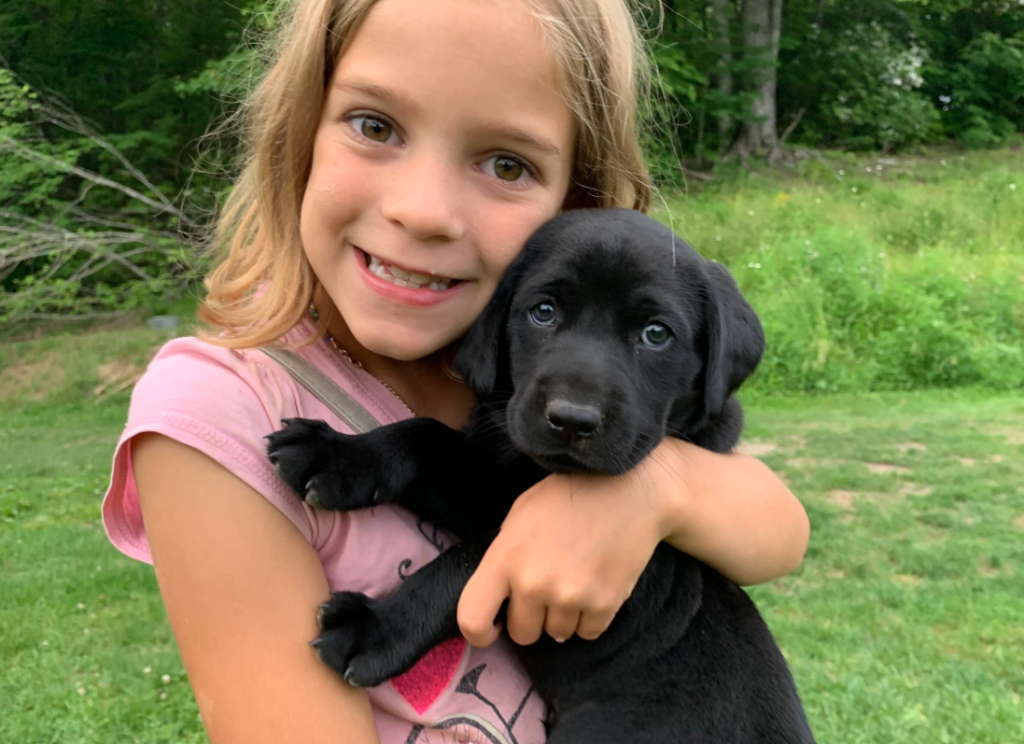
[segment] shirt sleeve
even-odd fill
[[[297,394],[291,380],[282,380],[259,353],[225,349],[189,337],[172,341],[161,349],[133,391],[127,424],[115,451],[110,485],[102,505],[102,520],[109,539],[124,555],[152,564],[131,463],[131,441],[137,435],[148,432],[161,434],[206,454],[268,500],[286,516],[315,547],[318,541],[318,521],[315,513],[280,480],[265,455],[264,437],[281,427],[281,419],[297,414]]]

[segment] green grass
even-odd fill
[[[873,160],[807,161],[795,175],[736,176],[669,200],[675,230],[704,252],[728,262],[765,322],[770,352],[746,395],[748,439],[805,503],[814,528],[808,556],[796,574],[751,590],[790,661],[819,741],[831,744],[967,742],[1024,742],[1024,396],[1020,396],[1024,327],[1024,152],[885,161],[879,177]],[[104,537],[98,514],[114,444],[124,421],[129,393],[119,389],[167,336],[140,328],[110,328],[81,335],[55,335],[0,345],[0,742],[206,742],[151,568],[118,555]],[[909,392],[863,392],[927,387],[952,389]]]
[[[728,265],[765,325],[769,349],[751,386],[768,393],[874,391],[982,385],[1004,390],[1021,390],[1024,378],[1024,150],[934,156],[927,158],[834,157],[826,164],[810,158],[792,173],[734,174],[688,195],[667,195],[654,214],[703,253]]]
[[[1022,579],[1024,551],[1024,398],[981,391],[940,392],[749,400],[748,435],[763,451],[762,458],[788,480],[807,507],[813,526],[811,546],[803,567],[790,577],[751,590],[790,661],[819,741],[833,744],[1024,741],[1024,647]],[[0,431],[0,573],[4,577],[0,610],[0,742],[203,742],[205,737],[150,568],[121,556],[107,542],[99,521],[100,497],[108,479],[111,450],[123,422],[127,400],[123,393],[98,406],[89,402],[31,405],[5,410]],[[901,467],[895,472],[872,473],[866,463]]]

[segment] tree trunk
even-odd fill
[[[752,120],[744,123],[743,131],[735,149],[741,156],[748,154],[767,154],[771,161],[777,160],[781,153],[778,141],[776,118],[776,69],[781,28],[782,0],[743,0],[741,19],[743,24],[744,46],[744,55],[751,59],[757,58],[759,63],[751,67],[749,89],[756,94],[751,107]]]
[[[766,99],[765,108],[770,111],[769,119],[763,126],[763,137],[769,149],[768,158],[771,163],[777,162],[782,156],[777,127],[777,77],[781,30],[783,0],[772,0],[770,38],[771,36],[771,66],[768,71],[769,80],[765,95]]]
[[[731,44],[729,30],[728,7],[729,0],[711,0],[712,32],[712,37],[719,56],[716,68],[715,85],[723,101],[732,95],[733,89],[733,79],[731,67],[732,61]],[[718,117],[718,130],[720,145],[720,149],[724,150],[729,145],[733,125],[732,118],[726,114]]]

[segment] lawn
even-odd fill
[[[744,175],[706,185],[697,194],[667,196],[658,213],[701,251],[727,262],[766,323],[770,353],[745,396],[748,420],[744,447],[782,475],[808,508],[813,532],[807,558],[795,574],[751,591],[789,659],[819,741],[827,744],[965,742],[1018,744],[1024,740],[1024,382],[1024,152],[807,162],[797,174]],[[107,543],[98,516],[114,444],[124,421],[130,386],[163,336],[137,325],[0,343],[0,742],[206,742],[150,567],[125,559]]]
[[[792,665],[819,741],[837,744],[905,742],[1019,742],[1024,740],[1024,593],[1020,591],[1024,553],[1024,398],[976,390],[761,400],[748,401],[748,448],[783,475],[808,508],[814,530],[805,564],[793,575],[752,591]],[[203,742],[205,737],[150,568],[122,557],[106,542],[97,511],[127,401],[124,393],[102,402],[42,403],[5,408],[0,429],[0,562],[4,601],[0,608],[0,742]]]

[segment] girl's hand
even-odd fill
[[[712,567],[737,584],[750,585],[782,577],[799,567],[808,543],[810,524],[801,504],[778,477],[759,460],[739,453],[720,454],[668,437],[632,472],[622,476],[549,476],[518,498],[460,600],[458,618],[464,636],[477,647],[491,644],[501,631],[493,622],[504,600],[509,599],[507,620],[510,637],[519,644],[534,643],[544,631],[561,641],[575,633],[590,640],[597,637],[606,629],[631,592],[661,539]]]
[[[521,645],[536,643],[543,631],[561,642],[576,634],[585,639],[596,639],[608,626],[633,589],[659,542],[667,535],[670,509],[651,475],[653,452],[643,464],[624,476],[551,475],[517,498],[500,531],[462,594],[458,614],[460,628],[467,639],[477,648],[491,644],[502,630],[494,621],[504,600],[508,597],[507,626],[512,640]]]

